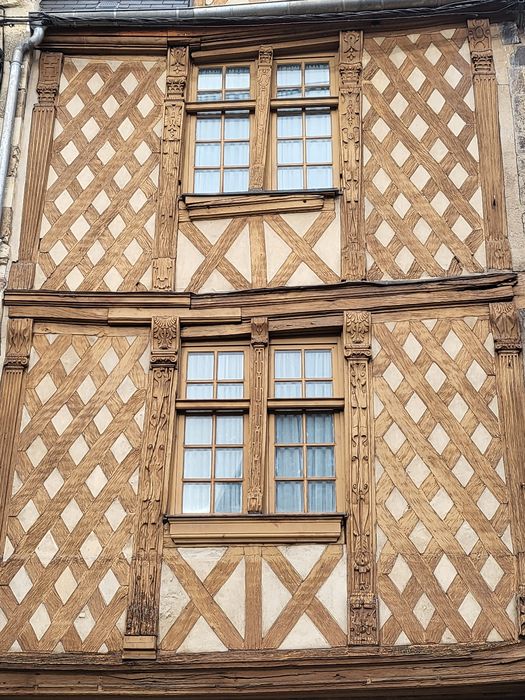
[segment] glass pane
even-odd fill
[[[335,476],[334,461],[334,447],[307,447],[307,473],[308,477],[326,477]]]
[[[302,88],[277,88],[277,98],[282,98],[284,99],[289,98],[298,98],[302,97]]]
[[[303,447],[277,447],[275,453],[275,475],[277,478],[282,477],[303,477]]]
[[[214,352],[188,352],[187,377],[188,380],[213,380],[214,374]]]
[[[210,484],[200,484],[186,483],[183,487],[183,504],[182,509],[183,513],[210,513]]]
[[[224,166],[239,165],[249,165],[249,144],[246,142],[233,142],[229,143],[227,141],[224,145]]]
[[[243,464],[243,448],[216,448],[215,476],[217,478],[242,478]]]
[[[248,170],[246,169],[224,170],[224,192],[243,192],[248,190]]]
[[[312,140],[308,139],[306,143],[306,157],[307,163],[332,163],[332,143],[330,139],[318,139]]]
[[[278,189],[282,190],[304,189],[303,173],[303,169],[301,168],[280,167],[278,170]]]
[[[276,482],[276,512],[304,512],[304,497],[303,482],[287,482]]]
[[[329,70],[329,63],[307,63],[305,66],[305,85],[316,85],[329,84],[330,77]]]
[[[305,92],[305,97],[315,97],[328,96],[330,95],[330,91],[329,87],[319,87],[306,87]]]
[[[303,133],[303,125],[302,112],[281,110],[277,112],[277,134],[279,138],[296,137],[302,137]]]
[[[196,124],[196,137],[197,141],[217,141],[221,139],[221,120],[220,116],[213,115],[215,116],[198,116]]]
[[[250,70],[248,66],[237,66],[235,67],[229,67],[226,69],[225,84],[226,89],[249,89],[250,85]]]
[[[294,444],[302,442],[303,428],[302,414],[276,414],[276,444]]]
[[[242,383],[223,383],[217,385],[217,399],[242,399],[244,395]]]
[[[282,140],[278,142],[278,164],[284,164],[303,163],[303,140]]]
[[[184,449],[184,478],[211,478],[211,450],[205,449]]]
[[[306,110],[306,135],[312,137],[331,136],[331,119],[329,111],[313,110]]]
[[[299,382],[275,382],[275,398],[298,398],[302,397],[302,384]]]
[[[195,176],[194,193],[218,193],[220,190],[220,170],[195,170]]]
[[[222,99],[222,92],[199,92],[197,97],[197,101],[203,102],[207,102],[218,101]]]
[[[233,101],[234,100],[246,100],[250,98],[250,93],[245,91],[226,91],[225,95],[225,99]]]
[[[211,445],[212,437],[212,415],[187,415],[185,421],[185,445]]]
[[[222,90],[222,68],[218,68],[203,68],[199,69],[197,87],[198,91],[205,90]]]
[[[332,397],[332,382],[306,381],[306,397],[310,398],[315,397],[321,398],[324,397]]]
[[[275,379],[292,379],[301,377],[301,351],[275,351]]]
[[[217,380],[243,380],[243,368],[244,352],[218,352],[218,367]]]
[[[241,483],[215,483],[215,513],[237,513],[241,511]]]
[[[302,83],[302,77],[301,64],[280,64],[277,68],[277,84],[279,87],[296,86],[300,86]]]
[[[195,151],[195,166],[220,166],[221,162],[221,150],[220,143],[197,143]]]
[[[243,415],[218,415],[216,421],[216,442],[218,445],[243,444]]]
[[[334,187],[333,186],[332,166],[311,166],[307,168],[307,189],[326,188]]]
[[[213,399],[213,384],[188,384],[186,391],[186,398],[191,399]]]
[[[308,512],[335,512],[335,483],[332,481],[322,482],[324,481],[308,482]]]
[[[310,379],[323,378],[332,378],[332,354],[330,350],[305,350],[305,377]]]
[[[314,413],[310,414],[307,414],[306,420],[307,426],[306,425],[307,443],[311,444],[320,443],[329,443],[333,442],[333,414],[329,413]]]
[[[240,140],[249,138],[250,128],[250,123],[248,113],[241,112],[237,114],[226,114],[225,119],[225,123],[224,138],[227,140],[231,139]]]

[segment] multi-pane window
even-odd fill
[[[283,63],[277,64],[275,94],[276,98],[276,146],[277,190],[330,188],[334,186],[332,136],[332,116],[330,106],[320,106],[319,98],[330,97],[330,62],[310,62]],[[295,99],[302,103],[296,107],[288,105]],[[280,108],[279,101],[286,101],[286,107]]]
[[[237,193],[248,191],[250,186],[250,157],[254,150],[251,146],[253,139],[258,138],[254,124],[264,122],[261,118],[261,110],[271,110],[271,132],[266,157],[268,164],[265,177],[267,189],[292,190],[334,188],[333,122],[337,101],[333,75],[333,66],[329,58],[297,61],[274,61],[269,102],[254,88],[256,63],[222,66],[203,66],[195,69],[196,79],[193,85],[192,101],[188,108],[193,115],[192,126],[192,152],[188,166],[190,189],[197,194]]]
[[[242,511],[245,452],[245,418],[242,403],[245,393],[245,354],[243,350],[213,350],[205,348],[185,352],[183,365],[185,412],[182,418],[179,458],[182,464],[181,509],[182,513],[238,513]]]
[[[271,392],[273,413],[271,427],[271,453],[274,509],[276,513],[297,512],[336,512],[336,436],[337,416],[332,404],[335,383],[334,372],[334,346],[326,347],[276,347],[272,353],[272,388]]]

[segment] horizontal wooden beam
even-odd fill
[[[211,697],[223,700],[234,698],[283,698],[296,699],[309,697],[348,698],[354,700],[384,700],[402,697],[424,698],[438,697],[442,700],[458,700],[465,698],[522,699],[525,680],[525,642],[512,644],[495,644],[478,647],[470,645],[435,645],[432,650],[416,647],[351,648],[324,650],[241,652],[184,655],[174,654],[162,655],[156,662],[144,660],[122,663],[115,655],[47,654],[8,654],[1,658],[0,695],[34,697],[44,694],[50,697],[170,697],[203,700]]]
[[[112,324],[149,324],[153,316],[168,316],[176,313],[184,324],[225,324],[245,321],[255,316],[265,316],[269,318],[270,330],[285,330],[289,321],[283,323],[283,319],[296,319],[304,318],[305,325],[313,328],[325,321],[312,321],[313,317],[331,317],[329,325],[339,326],[339,312],[355,309],[380,312],[404,309],[429,309],[444,306],[454,307],[509,300],[513,299],[517,275],[513,273],[491,273],[465,277],[403,282],[350,282],[319,286],[246,290],[238,292],[203,294],[168,292],[83,293],[35,290],[6,290],[4,300],[11,317],[29,317],[42,320],[61,320],[106,321]]]

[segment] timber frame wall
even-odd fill
[[[81,369],[83,351],[95,364],[111,346],[120,370],[134,379],[133,411],[146,410],[140,435],[116,394],[108,402],[114,423],[133,449],[133,461],[115,466],[124,515],[110,530],[91,533],[104,544],[120,587],[86,639],[95,646],[73,653],[46,653],[30,635],[28,645],[2,657],[0,693],[68,695],[160,695],[168,690],[172,697],[300,697],[329,690],[331,697],[364,697],[401,688],[431,691],[436,677],[457,696],[474,683],[510,697],[525,677],[525,652],[517,637],[525,635],[525,519],[522,422],[525,397],[521,343],[516,306],[518,276],[512,272],[507,236],[496,85],[488,20],[472,20],[466,27],[446,29],[458,44],[464,35],[471,62],[479,165],[458,188],[457,200],[466,219],[476,217],[466,204],[481,187],[484,208],[464,242],[453,241],[446,265],[432,243],[396,277],[392,272],[401,253],[403,232],[392,218],[392,240],[386,243],[371,242],[367,263],[367,239],[382,204],[365,210],[365,197],[374,200],[381,146],[375,142],[376,116],[364,113],[364,100],[376,90],[374,45],[367,48],[367,34],[349,27],[304,28],[289,50],[309,40],[315,49],[338,51],[341,193],[282,195],[276,204],[261,188],[268,134],[272,53],[267,32],[226,30],[219,41],[214,29],[88,35],[79,51],[78,36],[66,32],[49,34],[43,48],[31,131],[19,260],[13,264],[5,301],[9,311],[7,350],[0,388],[0,550],[9,538],[10,500],[19,452],[27,451],[18,435],[32,409],[23,396],[39,396],[41,376],[28,374],[39,361],[52,363],[54,336],[68,335]],[[193,656],[162,648],[159,639],[161,568],[165,557],[178,558],[172,538],[176,526],[165,521],[181,342],[198,339],[244,338],[254,355],[250,452],[253,460],[248,478],[249,513],[261,513],[261,486],[266,440],[260,429],[266,406],[262,383],[268,368],[268,338],[285,334],[329,333],[343,338],[346,406],[344,462],[349,472],[343,538],[328,525],[316,541],[329,543],[316,586],[341,557],[340,542],[347,542],[348,631],[331,628],[332,650],[285,652],[265,643],[256,613],[242,641],[231,624],[229,652]],[[389,569],[378,552],[375,533],[385,499],[373,472],[376,431],[371,403],[374,385],[372,347],[375,329],[390,323],[434,319],[445,322],[478,317],[495,344],[494,374],[504,435],[515,573],[505,581],[506,593],[518,602],[517,627],[508,619],[495,624],[505,645],[460,636],[465,626],[456,622],[458,644],[426,645],[426,638],[399,654],[394,643],[405,631],[395,615],[384,630],[377,610]],[[133,264],[115,262],[121,282],[116,289],[80,256],[73,264],[83,280],[74,288],[50,253],[57,241],[47,242],[40,222],[60,218],[47,194],[50,170],[66,180],[68,168],[58,173],[53,156],[54,128],[60,122],[59,81],[74,78],[70,56],[148,56],[152,101],[162,116],[160,150],[151,154],[151,170],[159,166],[158,190],[151,178],[147,220],[155,219],[152,237]],[[251,195],[240,198],[181,198],[186,92],[192,51],[201,61],[210,55],[226,61],[230,51],[242,53],[259,44],[257,90],[260,96],[252,154]],[[273,286],[261,260],[265,213],[282,237],[295,240],[280,214],[292,212],[316,216],[295,257]],[[227,261],[221,245],[210,246],[199,232],[197,222],[232,217],[223,236],[234,241],[251,215],[248,226],[252,255],[250,285]],[[181,232],[199,242],[209,261],[194,272],[184,291],[177,291],[177,245]],[[340,268],[334,270],[312,248],[335,221],[340,221]],[[246,550],[246,579],[254,609],[262,605],[258,586],[262,557],[255,541]],[[225,276],[241,282],[230,292],[205,292],[202,284],[215,262]],[[286,285],[303,260],[314,266],[322,285]],[[81,450],[81,421],[93,418],[76,400],[68,405],[68,430],[80,429],[75,450]],[[307,613],[321,617],[313,589],[308,596],[289,572],[290,584]],[[114,379],[88,367],[80,377],[108,395]],[[24,613],[16,610],[1,634],[13,634],[36,615],[27,603]],[[17,556],[30,556],[42,535],[32,541],[23,523]],[[7,590],[16,560],[0,564],[0,586]],[[272,47],[281,49],[288,40],[282,28],[272,31]],[[415,197],[414,210],[427,211],[429,193]],[[34,420],[53,408],[43,400],[29,417]],[[133,551],[126,561],[121,554],[132,531]],[[106,638],[114,645],[104,654],[93,654]],[[301,523],[290,527],[289,541],[301,536]],[[263,532],[260,541],[277,545],[282,541]],[[363,144],[375,144],[371,158],[365,162]],[[466,72],[458,89],[469,100]],[[125,619],[125,633],[119,650],[119,619]],[[76,466],[85,458],[72,449],[68,452]],[[270,663],[281,674],[278,686],[271,676]],[[156,82],[166,67],[164,94]],[[55,369],[55,381],[74,386]],[[398,193],[391,189],[384,196],[395,204]],[[129,241],[110,254],[117,260]],[[477,253],[485,243],[486,265]],[[406,82],[401,76],[396,84],[402,94]],[[457,226],[444,215],[444,228]],[[131,92],[124,97],[131,103],[139,97]],[[142,282],[151,268],[151,285]],[[138,482],[135,494],[127,486]],[[115,502],[106,501],[107,514]]]

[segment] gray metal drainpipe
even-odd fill
[[[43,39],[45,31],[44,27],[35,27],[32,34],[15,48],[12,56],[2,131],[0,143],[0,228],[2,222],[4,201],[7,177],[11,155],[11,145],[17,106],[18,94],[23,59],[27,51],[39,45]]]

